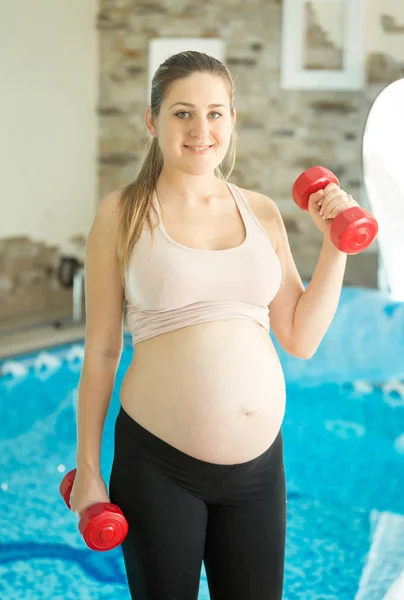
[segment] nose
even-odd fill
[[[204,117],[194,118],[191,127],[191,136],[196,139],[205,140],[209,137],[209,123]]]

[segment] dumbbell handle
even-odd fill
[[[340,250],[348,254],[356,254],[364,250],[372,243],[378,232],[378,225],[376,220],[372,214],[362,207],[354,206],[345,210],[333,219],[330,231],[330,238],[334,245]],[[307,211],[310,195],[324,188],[332,182],[339,186],[339,180],[332,172],[325,168],[320,166],[316,166],[307,170],[300,175],[295,182],[292,189],[292,195],[294,200],[299,207]]]
[[[315,166],[304,171],[296,180],[292,189],[292,196],[297,205],[302,209],[308,211],[309,196],[326,187],[331,183],[334,183],[340,187],[339,179],[329,170],[320,166]]]
[[[106,502],[101,502],[93,505],[84,510],[80,516],[79,525],[79,530],[89,548],[99,551],[106,551],[111,549],[122,543],[128,532],[128,525],[124,516],[120,509],[114,504]],[[71,510],[70,497],[76,474],[76,468],[66,474],[62,480],[59,490],[62,497],[67,507]]]

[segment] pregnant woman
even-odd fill
[[[122,548],[131,597],[137,600],[197,600],[202,561],[206,569],[211,600],[279,600],[282,596],[284,566],[286,501],[281,427],[285,409],[285,384],[281,365],[268,332],[270,327],[282,347],[292,355],[307,360],[316,350],[334,317],[342,286],[346,257],[328,238],[332,219],[355,202],[334,183],[310,196],[309,213],[324,236],[318,263],[309,285],[304,289],[290,250],[283,220],[275,203],[266,196],[228,182],[235,160],[235,126],[234,85],[227,67],[215,58],[191,50],[168,58],[155,73],[144,122],[151,137],[149,150],[136,180],[124,189],[109,193],[100,203],[88,238],[86,262],[87,322],[84,363],[79,386],[77,472],[70,503],[77,515],[96,502],[111,501],[120,507],[130,527]],[[135,351],[121,388],[121,404],[115,427],[114,458],[108,491],[100,472],[101,437],[122,349],[124,299]]]

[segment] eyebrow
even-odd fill
[[[177,105],[179,105],[191,107],[196,107],[193,104],[185,102],[176,102],[169,107],[172,108]],[[214,108],[221,107],[226,108],[226,106],[222,104],[211,104],[210,103],[209,108]]]

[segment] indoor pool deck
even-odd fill
[[[39,311],[28,314],[3,321],[0,320],[0,360],[16,355],[76,341],[84,338],[85,330],[85,326],[84,322],[76,323],[72,321],[71,315],[60,311]]]

